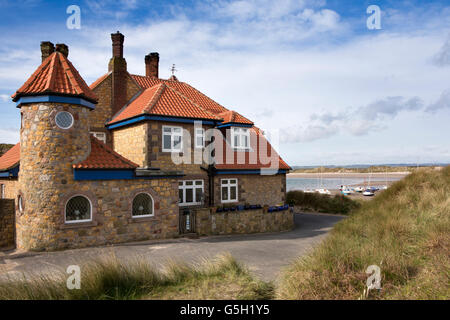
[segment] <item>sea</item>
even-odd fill
[[[364,186],[365,183],[367,183],[367,179],[361,178],[308,178],[288,177],[286,183],[287,191],[296,190],[314,189],[321,188],[325,188],[330,190],[337,189],[342,185],[349,186],[359,185]],[[384,186],[386,181],[385,177],[371,177],[371,186],[377,187]],[[388,177],[387,181],[396,181],[402,179],[395,177]]]

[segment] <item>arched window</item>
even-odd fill
[[[152,198],[149,194],[145,193],[140,193],[133,199],[132,212],[132,217],[135,218],[146,217],[155,215],[154,214],[154,202]]]
[[[92,221],[92,207],[91,203],[89,199],[80,195],[78,195],[71,198],[67,203],[65,209],[65,223],[75,223]]]

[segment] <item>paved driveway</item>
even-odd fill
[[[275,280],[281,270],[296,258],[304,254],[323,239],[337,221],[342,220],[342,216],[315,214],[295,214],[295,229],[289,232],[279,233],[206,237],[198,239],[188,239],[184,238],[172,240],[142,242],[103,247],[69,250],[57,252],[43,253],[35,253],[23,255],[10,255],[0,253],[0,275],[12,274],[20,274],[24,272],[50,272],[56,269],[65,270],[70,264],[80,264],[103,255],[115,254],[120,260],[138,256],[148,258],[156,267],[161,267],[167,261],[171,259],[194,263],[199,261],[203,258],[213,257],[220,253],[229,252],[239,261],[243,262],[258,276],[265,280]]]

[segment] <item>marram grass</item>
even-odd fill
[[[277,290],[277,299],[357,299],[361,297],[366,285],[368,275],[364,272],[369,265],[378,265],[381,269],[381,290],[370,290],[369,299],[450,299],[450,166],[441,170],[419,170],[394,184],[373,200],[365,203],[346,219],[338,223],[324,242],[307,257],[299,259],[285,270]]]
[[[158,271],[146,260],[142,258],[136,258],[130,261],[120,261],[114,257],[100,259],[81,266],[81,289],[68,290],[66,283],[68,275],[62,271],[58,274],[46,275],[37,275],[29,274],[0,281],[0,300],[91,300],[146,299],[270,299],[274,291],[272,285],[255,279],[249,274],[248,270],[241,265],[229,254],[223,254],[211,260],[206,260],[195,266],[172,262],[167,263],[163,271]]]

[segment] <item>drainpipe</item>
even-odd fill
[[[209,207],[212,207],[214,204],[214,183],[215,169],[213,165],[209,165],[207,169],[203,167],[201,167],[201,169],[207,172],[209,180],[209,199],[208,203]]]

